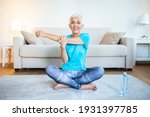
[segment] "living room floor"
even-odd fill
[[[105,69],[105,74],[122,74],[123,72],[127,72],[129,74],[134,76],[140,80],[141,80],[146,83],[150,85],[150,64],[136,64],[136,65],[133,69],[133,70],[117,69]],[[13,68],[13,64],[6,64],[4,69],[3,67],[2,69],[2,65],[0,65],[0,75],[13,75],[13,74],[17,75],[15,74],[19,75],[24,74],[22,75],[32,74],[30,75],[37,74],[45,74],[45,73],[44,69],[22,69],[16,72]]]

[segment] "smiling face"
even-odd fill
[[[80,35],[81,29],[83,28],[83,24],[81,18],[82,17],[76,16],[70,18],[70,22],[69,26],[72,32],[73,36],[77,36]]]

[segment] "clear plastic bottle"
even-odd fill
[[[123,77],[122,82],[120,95],[123,96],[127,96],[128,94],[128,75],[125,71],[123,74]]]

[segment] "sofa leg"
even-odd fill
[[[17,72],[21,69],[15,69],[14,68],[15,72]]]
[[[134,69],[130,68],[126,68],[126,71],[132,71]]]

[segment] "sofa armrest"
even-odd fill
[[[126,46],[127,48],[127,54],[125,62],[126,62],[125,65],[127,69],[132,69],[135,64],[135,46],[136,48],[135,38],[128,37],[125,37],[121,38],[119,45],[120,44],[122,44]]]
[[[14,53],[14,67],[15,69],[19,69],[23,66],[21,66],[21,61],[22,61],[20,56],[19,53],[20,47],[25,44],[25,41],[23,37],[14,37],[13,39]]]

